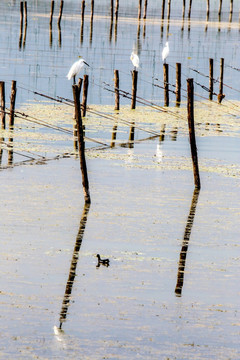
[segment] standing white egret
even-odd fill
[[[132,52],[130,57],[130,61],[131,60],[135,70],[139,67],[139,59],[138,55],[133,52]]]
[[[165,46],[162,51],[162,59],[163,63],[166,63],[166,58],[168,57],[169,53],[169,44],[170,43],[166,42]]]
[[[85,61],[85,60],[81,58],[72,65],[67,75],[68,80],[71,80],[69,79],[73,78],[73,84],[77,83],[76,82],[76,76],[80,71],[83,68],[84,64],[88,66],[89,66]]]

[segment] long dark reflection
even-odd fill
[[[184,281],[184,276],[185,266],[188,248],[189,241],[193,224],[197,205],[200,190],[195,188],[193,195],[190,211],[188,216],[187,223],[185,229],[182,246],[179,259],[178,274],[177,279],[177,283],[175,288],[175,292],[177,296],[181,296],[182,292],[182,289]]]
[[[90,204],[85,203],[82,215],[80,222],[79,230],[76,239],[76,241],[72,257],[71,265],[70,266],[69,275],[66,286],[60,314],[59,323],[60,321],[59,327],[61,330],[63,322],[66,321],[67,313],[69,305],[71,295],[74,281],[76,274],[76,270],[79,256],[79,252],[81,247],[82,242],[87,221],[87,218],[90,207]]]

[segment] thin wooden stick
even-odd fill
[[[176,63],[176,106],[179,107],[181,102],[181,63]]]
[[[119,72],[118,70],[114,70],[114,80],[115,96],[115,110],[119,110]]]
[[[88,86],[89,82],[88,75],[84,75],[83,80],[83,87],[82,104],[82,116],[85,117],[86,115],[87,102],[88,90]]]
[[[211,57],[209,60],[209,100],[212,100],[213,98],[213,60]]]
[[[52,27],[53,16],[54,10],[54,0],[52,0],[51,3],[50,19],[50,26]]]
[[[137,88],[137,84],[138,72],[135,70],[133,70],[132,75],[132,96],[131,105],[131,109],[135,109],[136,107],[136,100]]]
[[[164,85],[164,106],[169,106],[169,85],[168,68],[169,70],[168,64],[163,64],[163,69]]]
[[[10,106],[9,124],[9,127],[13,127],[14,125],[14,115],[15,109],[16,93],[16,81],[14,80],[13,79],[11,89]]]
[[[224,58],[221,58],[220,61],[220,75],[219,86],[218,103],[221,103],[223,98],[226,96],[223,93],[223,82],[224,66]]]
[[[61,0],[59,13],[58,22],[58,26],[60,26],[61,22],[62,14],[63,10],[64,2],[65,1]]]

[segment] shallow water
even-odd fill
[[[87,6],[83,42],[80,44],[80,2],[65,2],[60,41],[55,14],[51,45],[49,35],[49,2],[28,2],[29,15],[25,47],[19,48],[19,15],[18,2],[2,1],[0,9],[5,16],[0,21],[0,54],[0,77],[7,82],[7,92],[13,78],[18,81],[17,109],[28,115],[28,119],[16,118],[14,130],[1,130],[0,170],[1,184],[1,210],[0,312],[1,320],[0,343],[0,358],[5,359],[214,359],[240,359],[239,342],[239,219],[240,133],[238,91],[225,87],[226,97],[221,105],[207,102],[202,98],[195,105],[195,122],[201,183],[201,192],[195,192],[188,133],[185,96],[180,108],[170,107],[168,113],[139,105],[135,111],[129,110],[129,100],[122,99],[120,113],[113,111],[114,97],[103,88],[103,81],[112,82],[113,68],[120,68],[120,88],[131,89],[131,64],[129,58],[132,48],[138,44],[142,66],[139,72],[139,95],[162,105],[163,91],[153,85],[152,77],[161,78],[161,50],[167,35],[167,22],[162,33],[157,2],[153,1],[149,7],[144,39],[143,25],[137,42],[137,8],[134,1],[123,2],[116,31],[109,40],[109,20],[104,1],[96,5],[93,33],[90,41],[89,7]],[[184,77],[193,76],[196,81],[208,85],[208,79],[191,71],[189,66],[208,74],[208,57],[213,56],[217,66],[220,56],[225,58],[225,81],[233,87],[238,87],[238,72],[228,66],[238,66],[239,50],[237,44],[239,39],[238,10],[234,4],[233,23],[228,22],[228,2],[223,0],[223,13],[220,25],[212,12],[207,30],[205,19],[205,1],[194,2],[191,28],[185,20],[183,32],[179,2],[174,1],[169,31],[171,51],[169,57],[171,80],[174,84],[175,62],[182,61]],[[32,92],[38,90],[49,95],[71,98],[71,86],[65,77],[69,67],[80,52],[90,64],[89,111],[84,119],[87,163],[92,201],[90,208],[84,208],[78,152],[74,146],[72,106],[47,102]],[[97,266],[97,253],[110,260],[110,267]],[[130,124],[135,123],[134,142],[129,141]],[[195,90],[205,97],[204,91],[195,83]],[[217,9],[219,3],[215,1],[211,9]],[[49,127],[41,126],[42,121],[46,121]],[[171,106],[175,96],[171,93]],[[62,321],[62,332],[58,329]]]

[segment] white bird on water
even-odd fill
[[[132,52],[130,57],[130,61],[131,60],[133,65],[135,69],[139,67],[139,58],[137,54],[133,52]]]
[[[80,71],[83,68],[84,64],[88,66],[89,66],[85,61],[85,60],[81,58],[73,64],[70,69],[67,75],[68,80],[71,80],[69,79],[73,78],[73,82],[75,85],[76,81],[76,76]]]
[[[162,51],[162,59],[163,63],[166,63],[166,58],[168,57],[169,53],[169,44],[170,43],[166,42],[165,46]]]

